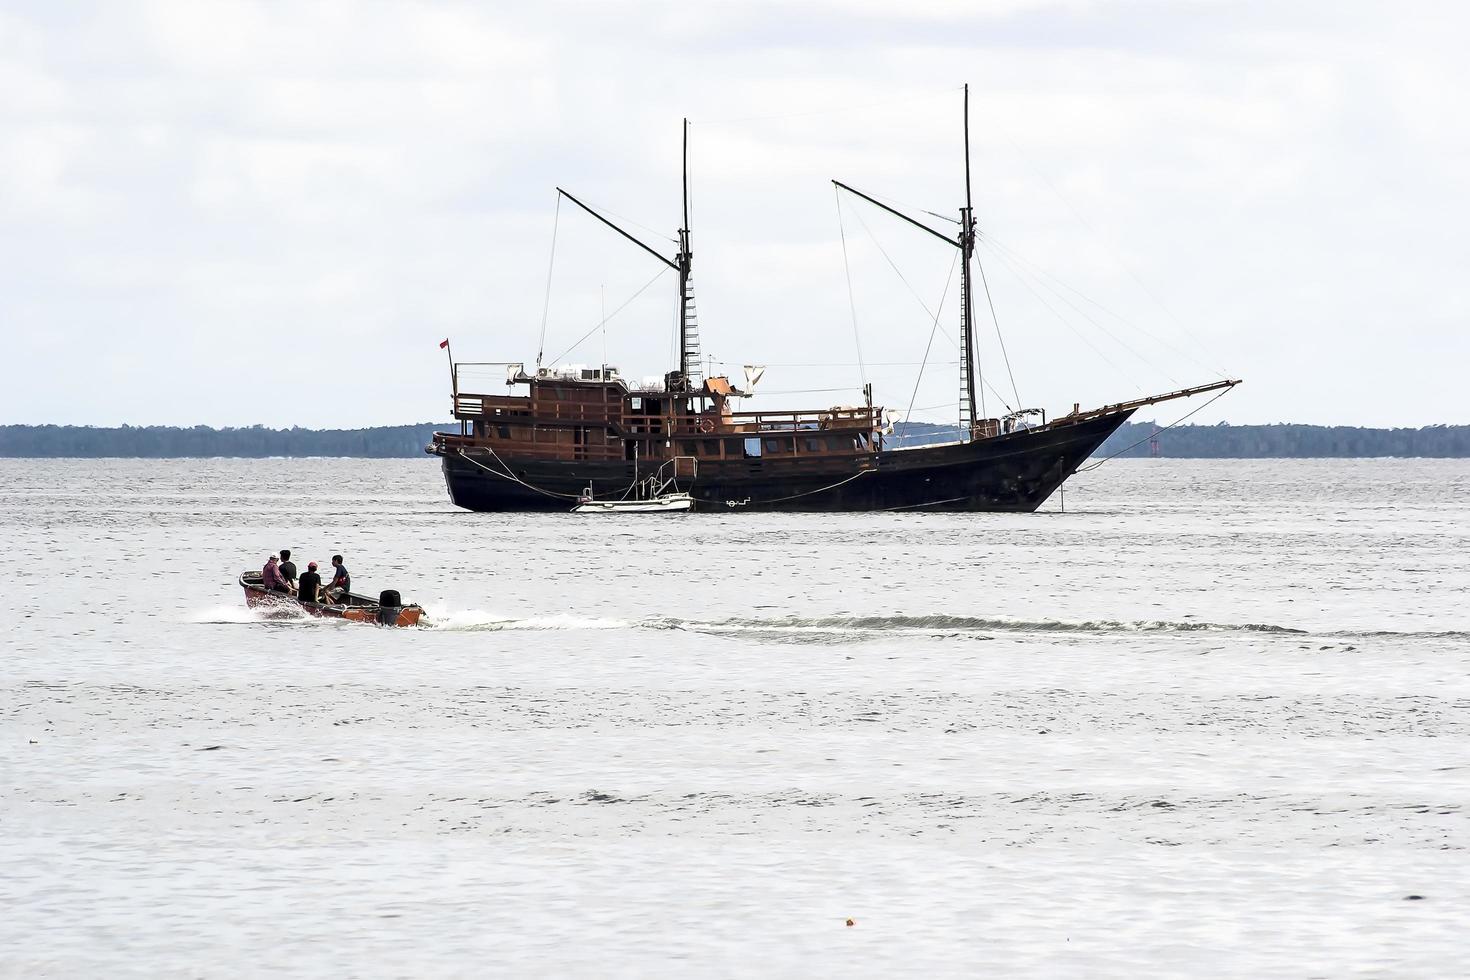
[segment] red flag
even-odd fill
[[[447,349],[449,345],[449,341],[446,337],[439,345],[440,349]]]

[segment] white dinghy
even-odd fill
[[[675,513],[692,511],[694,502],[690,492],[680,489],[677,483],[678,463],[682,460],[687,461],[697,476],[697,462],[688,457],[677,457],[664,464],[653,476],[635,483],[625,490],[621,498],[596,499],[590,486],[583,490],[572,513]],[[665,471],[673,463],[673,475],[666,476]]]

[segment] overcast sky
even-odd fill
[[[1011,372],[980,294],[987,405],[1090,406],[1234,374],[1247,383],[1193,420],[1408,425],[1470,422],[1463,377],[1470,368],[1470,120],[1469,17],[1459,4],[952,2],[927,0],[737,3],[39,2],[0,2],[0,423],[367,426],[447,417],[446,335],[460,360],[535,362],[544,315],[548,361],[591,331],[563,362],[612,362],[637,378],[669,369],[675,284],[658,263],[554,198],[557,184],[629,221],[628,228],[669,254],[679,221],[679,120],[690,118],[695,277],[704,348],[737,376],[743,363],[771,364],[753,408],[853,403],[866,376],[881,402],[934,422],[955,417],[957,284],[948,286],[954,250],[861,202],[836,198],[831,177],[899,203],[941,228],[964,202],[960,86],[968,81],[980,253]],[[1168,422],[1192,405],[1144,413]]]

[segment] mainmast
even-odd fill
[[[961,428],[972,440],[976,437],[979,418],[976,411],[976,384],[977,366],[975,360],[973,295],[971,277],[971,265],[976,236],[976,226],[972,207],[968,98],[968,83],[964,87],[964,118],[965,206],[961,211],[961,227],[958,244],[961,251],[961,362],[960,369],[961,391]]]

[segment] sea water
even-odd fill
[[[0,461],[0,526],[6,601],[0,636],[0,975],[19,976],[935,975],[1452,976],[1470,971],[1470,461],[1116,461],[1081,475],[1036,515],[476,515],[451,508],[433,461],[314,460]],[[300,568],[342,552],[358,592],[394,587],[429,610],[426,628],[394,630],[327,620],[264,620],[246,611],[236,577],[286,546]]]

